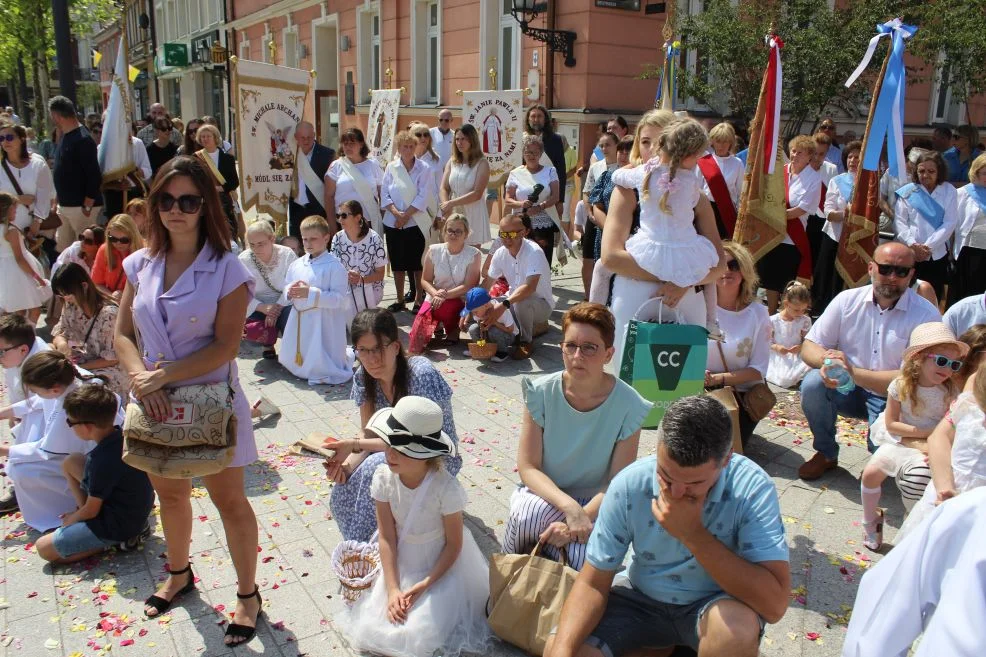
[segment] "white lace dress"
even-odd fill
[[[41,277],[45,276],[40,262],[27,250],[22,233],[12,225],[0,222],[0,230],[4,231],[0,238],[0,307],[1,312],[14,312],[38,308],[45,304],[52,295],[51,285],[39,286],[33,279],[23,272],[17,263],[12,246],[7,240],[7,234],[12,235],[15,240],[19,241],[21,250],[31,269]]]
[[[948,413],[955,430],[951,454],[953,476],[956,492],[960,494],[976,488],[986,486],[986,416],[971,393],[963,392],[956,400]],[[931,514],[935,507],[937,493],[933,480],[928,485],[922,498],[914,507],[901,529],[896,540],[897,544],[915,527]]]
[[[464,214],[469,222],[470,234],[467,238],[467,244],[479,245],[492,240],[489,217],[486,207],[485,194],[480,199],[464,205],[455,207],[455,211]],[[479,160],[471,167],[465,164],[456,164],[453,160],[450,165],[449,184],[452,198],[456,198],[470,193],[474,188],[479,165]]]
[[[662,165],[654,166],[649,179],[647,199],[642,186],[649,164],[631,169],[620,169],[613,173],[613,183],[625,188],[636,188],[640,194],[640,230],[626,241],[626,249],[638,265],[660,279],[682,287],[692,287],[706,277],[711,269],[718,264],[719,258],[712,243],[698,233],[694,225],[694,210],[702,193],[703,178],[693,170],[678,169],[673,181],[669,181],[668,166]],[[660,201],[666,190],[669,192],[667,203],[670,214],[661,210]]]
[[[399,657],[430,657],[437,654],[447,657],[457,657],[461,652],[489,654],[491,635],[485,613],[489,592],[489,567],[470,531],[464,527],[461,551],[455,564],[412,605],[404,625],[392,625],[387,617],[388,593],[383,573],[378,577],[370,591],[364,594],[353,607],[344,611],[341,620],[353,648],[362,652]],[[463,486],[442,468],[434,473],[426,497],[417,510],[414,526],[407,530],[398,547],[398,567],[401,590],[406,590],[426,577],[434,566],[445,544],[443,517],[462,511],[467,500]],[[399,535],[410,511],[416,490],[408,489],[388,467],[379,467],[372,476],[371,495],[375,501],[388,503],[395,518]]]
[[[386,265],[387,257],[383,240],[372,228],[361,240],[353,242],[343,230],[338,231],[333,238],[330,249],[348,271],[358,271],[361,276],[368,277],[374,274],[377,269]],[[382,280],[374,283],[350,285],[347,327],[359,311],[378,306],[384,295],[384,284]]]
[[[916,386],[914,395],[919,400],[915,411],[915,399],[901,400],[899,391],[900,377],[893,380],[888,387],[888,397],[900,403],[900,421],[922,430],[932,430],[946,414],[950,400],[948,389],[942,385],[928,387]],[[899,469],[908,463],[923,462],[924,456],[917,448],[901,445],[901,437],[890,433],[886,428],[885,411],[876,418],[870,430],[870,440],[877,448],[870,461],[889,476],[895,476]]]
[[[771,349],[767,375],[768,382],[785,388],[789,388],[799,383],[810,369],[801,359],[800,354],[791,353],[781,354]],[[811,327],[811,321],[807,314],[790,321],[784,319],[779,312],[771,317],[772,343],[786,347],[790,347],[802,344],[804,336]]]
[[[436,289],[450,289],[463,284],[469,267],[479,252],[477,248],[467,245],[457,254],[450,254],[447,245],[443,243],[429,246],[429,255],[433,265],[434,279],[432,283]],[[426,300],[430,303],[432,298],[428,294]]]

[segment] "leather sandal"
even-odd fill
[[[180,575],[188,572],[188,582],[169,600],[155,594],[146,599],[144,603],[146,607],[150,607],[155,610],[156,614],[148,614],[145,608],[145,615],[150,618],[154,618],[159,616],[169,609],[174,602],[183,595],[192,591],[196,588],[191,562],[184,569],[177,571],[168,570],[169,575]]]
[[[253,627],[234,623],[230,623],[227,628],[225,633],[225,637],[235,639],[225,644],[228,646],[234,647],[249,642],[256,635],[256,625],[263,611],[262,606],[263,602],[259,592],[259,587],[255,585],[255,589],[252,593],[244,595],[237,593],[236,596],[239,600],[248,600],[256,596],[258,603],[258,611],[254,621],[255,623]]]

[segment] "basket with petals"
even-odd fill
[[[364,591],[370,588],[380,573],[380,559],[378,543],[347,540],[338,544],[333,551],[331,558],[332,567],[339,580],[345,603],[351,606],[357,601]]]
[[[486,331],[481,331],[480,339],[474,342],[468,342],[468,348],[471,358],[477,360],[489,360],[497,353],[497,345],[495,341],[488,341]]]

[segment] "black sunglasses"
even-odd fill
[[[350,213],[342,212],[344,213],[337,213],[336,216],[337,219],[347,219],[350,215],[351,217]]]
[[[163,193],[160,198],[159,203],[160,210],[164,212],[168,212],[172,210],[176,202],[180,211],[186,214],[193,214],[198,212],[201,208],[204,201],[204,197],[197,195],[182,195],[177,198],[168,193]]]
[[[731,259],[726,262],[726,264],[728,271],[737,273],[740,272],[740,265],[737,260]]]
[[[127,245],[131,243],[131,238],[127,237],[121,237],[109,236],[107,239],[110,243]]]
[[[96,242],[94,238],[86,238],[84,237],[80,239],[83,244],[91,246],[96,244]]]
[[[0,141],[4,141],[11,142],[16,138],[16,135],[12,134],[8,134],[4,135],[0,135]]]
[[[89,423],[85,421],[74,421],[68,418],[66,418],[66,423],[69,427],[73,427],[78,425],[87,424]]]
[[[874,263],[877,265],[878,271],[881,276],[890,276],[893,274],[900,278],[904,278],[908,276],[914,268],[911,266],[897,266],[889,264]]]

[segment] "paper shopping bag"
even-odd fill
[[[657,321],[646,321],[642,319],[648,301],[637,313],[636,317],[629,322],[620,367],[620,378],[630,385],[649,401],[654,402],[654,406],[644,422],[643,428],[657,428],[667,407],[674,401],[685,396],[701,394],[704,390],[708,331],[702,326],[661,322],[660,315]]]

